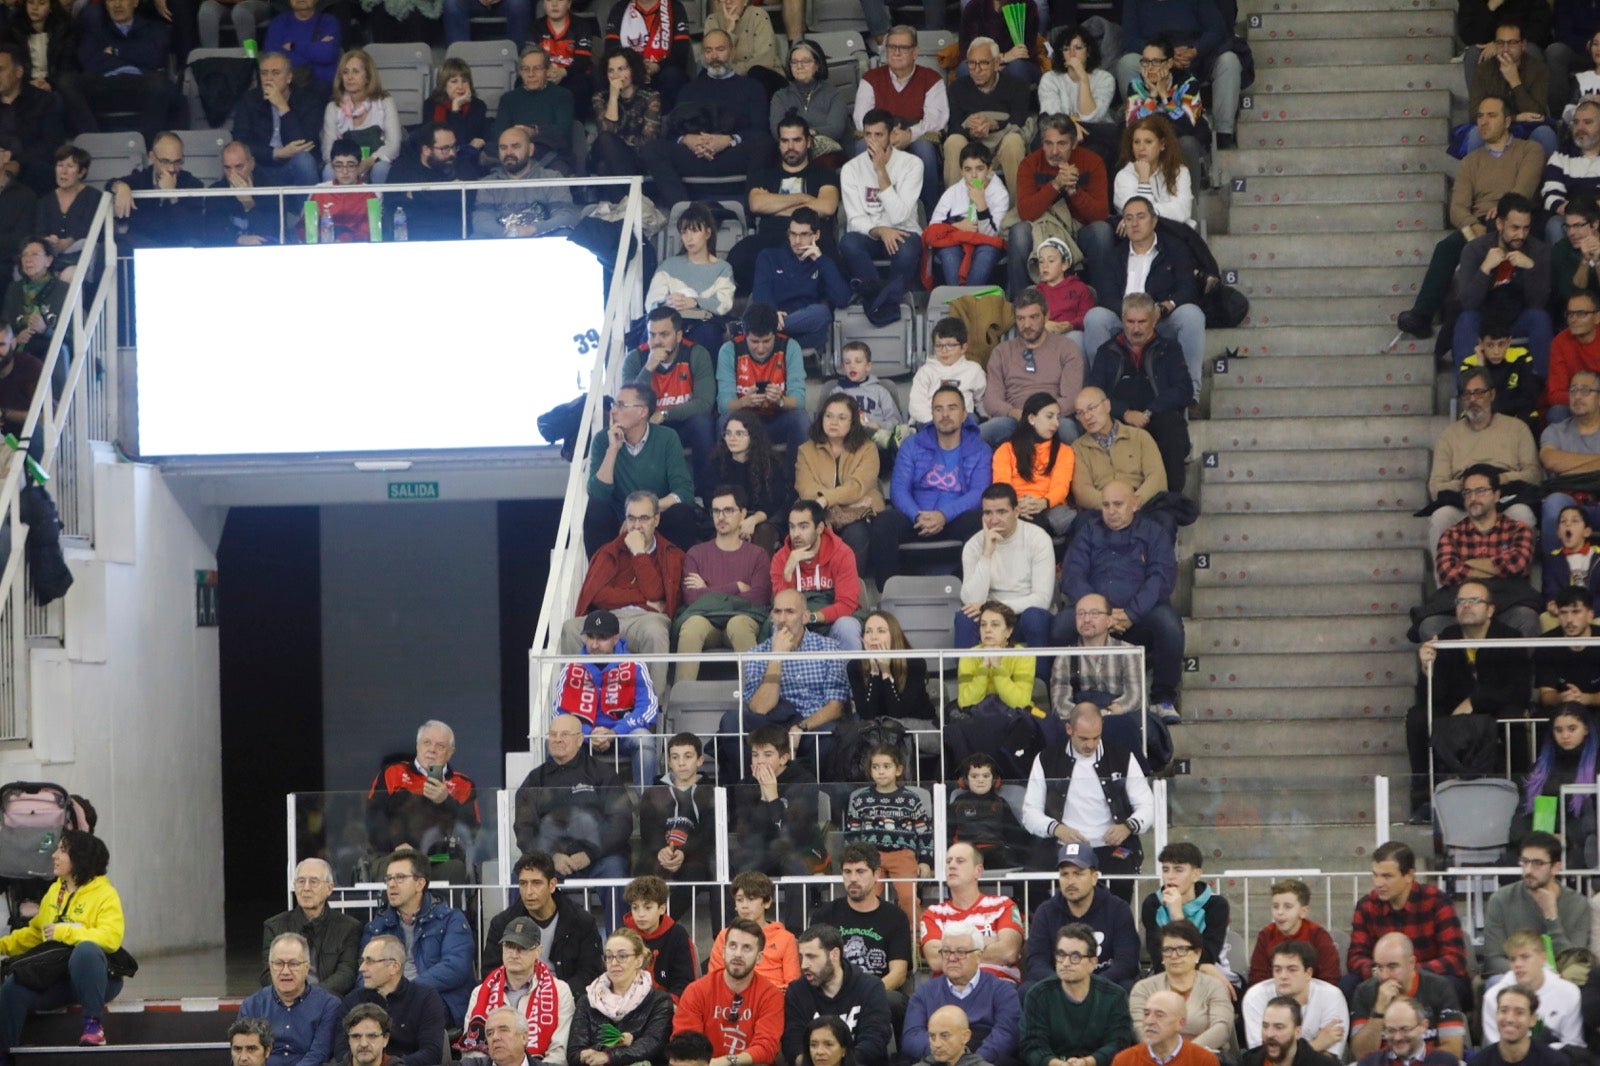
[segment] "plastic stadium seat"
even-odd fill
[[[719,220],[716,236],[717,254],[725,258],[729,249],[748,234],[746,211],[744,203],[736,199],[720,199],[706,202],[733,217]],[[677,228],[678,220],[691,203],[696,202],[691,200],[674,204],[669,213],[667,225],[661,230],[659,250],[662,258],[682,253],[682,247]]]
[[[898,575],[889,579],[883,590],[879,607],[893,613],[900,623],[910,647],[920,650],[954,649],[954,616],[961,606],[959,578],[944,576],[920,576]]]
[[[416,43],[372,44],[365,47],[374,63],[383,86],[395,100],[402,125],[409,127],[422,122],[425,102],[431,94],[432,49],[428,44]],[[475,81],[478,73],[474,70]]]
[[[90,154],[91,162],[86,182],[97,185],[124,177],[134,170],[147,164],[146,150],[143,137],[139,132],[102,132],[80,134],[71,142]]]
[[[1445,853],[1451,864],[1474,864],[1495,863],[1510,843],[1512,821],[1519,801],[1518,787],[1508,780],[1497,778],[1482,778],[1473,780],[1449,780],[1437,784],[1433,797],[1433,807]]]
[[[922,30],[918,32],[918,63],[940,72],[938,56],[943,49],[956,42],[958,36],[955,30]],[[942,2],[942,0],[929,0],[929,2]]]
[[[446,51],[446,58],[460,58],[470,66],[477,95],[484,101],[490,119],[496,115],[500,99],[507,90],[513,86],[516,73],[518,54],[514,42],[502,39],[491,41],[465,41],[451,44]]]
[[[223,149],[231,140],[231,134],[225,129],[176,130],[184,146],[184,169],[208,186],[220,181],[223,175],[221,156]]]
[[[195,48],[190,53],[186,65],[181,73],[180,87],[188,106],[192,122],[205,122],[205,117],[201,103],[198,84],[192,70],[194,63],[200,60],[213,58],[234,59],[248,59],[242,47],[220,47],[218,48]],[[228,121],[231,125],[231,116]]]
[[[725,712],[737,707],[739,698],[739,681],[732,679],[718,681],[704,680],[678,682],[671,686],[664,700],[666,718],[672,732],[690,731],[706,738],[715,733]]]
[[[885,326],[875,326],[868,320],[862,307],[853,304],[834,312],[833,349],[836,354],[850,341],[864,341],[872,351],[873,371],[881,379],[913,373],[923,360],[915,334],[918,319],[914,305],[909,295],[902,299],[900,320]],[[831,366],[826,369],[831,376],[835,369]]]
[[[828,81],[843,90],[852,89],[866,69],[869,57],[862,34],[858,30],[818,32],[811,35],[811,39],[821,48],[828,61]],[[831,16],[834,21],[858,27],[862,19],[859,5],[852,3],[839,4],[827,3],[828,7],[840,13]],[[824,4],[828,0],[818,0]]]

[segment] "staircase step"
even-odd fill
[[[1317,93],[1336,94],[1369,92],[1404,94],[1443,90],[1464,101],[1465,89],[1461,66],[1443,57],[1439,62],[1363,66],[1357,78],[1338,66],[1289,65],[1265,69],[1258,65],[1256,81],[1250,86],[1250,93],[1257,97],[1269,97],[1285,93]],[[1341,0],[1325,0],[1335,4]]]
[[[1219,235],[1209,238],[1208,243],[1220,267],[1241,272],[1278,269],[1325,269],[1355,267],[1378,267],[1394,272],[1396,280],[1410,280],[1412,272],[1419,280],[1433,253],[1434,246],[1444,234],[1437,226],[1434,230],[1367,234],[1328,235],[1313,241],[1290,235],[1236,234]]]
[[[1441,202],[1397,201],[1392,202],[1343,204],[1314,203],[1302,204],[1233,204],[1229,211],[1228,230],[1229,235],[1254,237],[1278,234],[1336,234],[1437,232],[1445,216],[1445,208]],[[1398,282],[1394,271],[1391,266],[1388,270],[1389,282]]]
[[[1414,651],[1371,653],[1331,653],[1307,657],[1271,654],[1198,656],[1199,671],[1184,674],[1183,689],[1235,689],[1282,688],[1291,682],[1300,687],[1338,686],[1358,689],[1369,686],[1392,687],[1413,682],[1418,664]]]
[[[1203,511],[1208,515],[1296,514],[1324,511],[1331,506],[1340,505],[1377,512],[1401,511],[1410,515],[1430,500],[1423,480],[1368,485],[1356,483],[1286,482],[1263,484],[1213,484],[1204,486],[1201,496]]]
[[[1322,616],[1401,615],[1419,600],[1420,574],[1415,582],[1317,584],[1311,585],[1263,585],[1227,588],[1197,587],[1192,591],[1190,613],[1194,619],[1224,621],[1247,618],[1299,618]],[[1205,507],[1212,507],[1209,494],[1205,498]]]
[[[1250,24],[1247,36],[1253,52],[1258,53],[1277,43],[1314,41],[1332,45],[1354,40],[1369,44],[1379,39],[1437,43],[1441,38],[1446,49],[1450,47],[1454,18],[1453,13],[1440,9],[1419,9],[1408,11],[1363,11],[1356,17],[1347,12],[1284,12],[1262,13],[1258,21]]]
[[[1339,93],[1320,92],[1251,94],[1252,108],[1240,111],[1240,123],[1270,125],[1282,122],[1317,121],[1336,119],[1450,117],[1450,92],[1442,87],[1438,89],[1405,93],[1363,91]]]
[[[1326,119],[1315,122],[1258,123],[1236,130],[1240,150],[1258,150],[1345,147],[1377,147],[1432,146],[1441,151],[1448,145],[1449,122],[1447,113],[1428,117],[1389,118],[1377,117],[1367,120]]]
[[[1434,359],[1429,355],[1370,354],[1331,356],[1312,355],[1230,359],[1226,371],[1212,374],[1213,395],[1226,388],[1230,396],[1266,389],[1342,386],[1373,386],[1434,385]],[[1274,278],[1288,274],[1303,275],[1315,273],[1310,271],[1283,271],[1274,273]]]
[[[1336,418],[1310,418],[1294,422],[1266,419],[1246,420],[1217,418],[1191,423],[1190,432],[1195,449],[1222,452],[1247,450],[1252,451],[1398,448],[1432,448],[1433,442],[1451,422],[1447,417],[1435,416],[1428,418],[1394,416],[1358,419]]]
[[[1372,297],[1346,297],[1336,300],[1321,300],[1309,297],[1259,297],[1252,299],[1246,324],[1269,326],[1276,324],[1309,327],[1328,325],[1393,324],[1399,313],[1410,305],[1406,300],[1388,296]]]
[[[1409,622],[1404,614],[1384,616],[1363,616],[1294,618],[1194,619],[1187,624],[1185,638],[1186,654],[1202,656],[1202,661],[1211,656],[1246,656],[1271,654],[1320,657],[1325,654],[1347,652],[1369,654],[1398,651],[1409,654],[1414,647],[1404,636]]]
[[[1196,827],[1192,833],[1202,848],[1208,869],[1284,869],[1286,856],[1305,857],[1304,861],[1291,863],[1292,867],[1320,868],[1331,871],[1365,870],[1370,864],[1376,835],[1372,824],[1329,824],[1321,820],[1315,811],[1297,803],[1292,785],[1259,796],[1261,804],[1292,804],[1291,809],[1299,810],[1305,820],[1297,824],[1263,826],[1249,825]],[[1404,757],[1374,757],[1373,763],[1404,767]],[[1417,842],[1420,856],[1429,854],[1429,837],[1423,832]],[[1231,901],[1243,890],[1236,888],[1223,892]],[[1345,905],[1338,921],[1345,921],[1352,905]],[[1403,819],[1407,812],[1394,808],[1390,816]],[[1233,787],[1248,786],[1247,779],[1240,779]],[[1265,925],[1266,912],[1255,912]]]
[[[1453,174],[1456,164],[1436,142],[1425,145],[1392,145],[1388,147],[1312,147],[1289,152],[1268,148],[1243,147],[1217,153],[1215,165],[1219,174],[1226,179],[1282,175],[1383,175],[1425,173]]]
[[[1455,5],[1449,0],[1241,0],[1237,7],[1241,16],[1295,13],[1342,13],[1353,17],[1370,12],[1420,11],[1426,10],[1455,11]]]
[[[1436,64],[1446,62],[1454,55],[1451,34],[1417,37],[1354,39],[1271,39],[1252,30],[1249,42],[1258,74],[1288,67],[1359,67],[1402,64]],[[1351,72],[1352,81],[1360,82],[1359,74]]]
[[[1227,551],[1276,551],[1420,548],[1425,538],[1426,523],[1398,510],[1384,515],[1368,515],[1355,512],[1331,511],[1293,515],[1203,515],[1195,525],[1180,530],[1179,545],[1183,553]]]
[[[1182,701],[1182,713],[1186,722],[1215,720],[1252,722],[1263,719],[1278,719],[1291,712],[1296,719],[1333,718],[1348,722],[1360,719],[1401,720],[1414,699],[1414,688],[1408,684],[1387,687],[1365,687],[1353,689],[1264,688],[1235,690],[1219,689],[1185,690]]]
[[[1292,751],[1296,754],[1363,758],[1367,756],[1401,753],[1405,752],[1403,731],[1391,728],[1389,723],[1361,723],[1352,728],[1350,723],[1324,719],[1304,721],[1291,718],[1272,722],[1255,722],[1245,731],[1235,723],[1219,721],[1184,723],[1184,755],[1194,761],[1197,772],[1205,772],[1203,760],[1208,756],[1234,757],[1258,751]],[[1280,787],[1305,784],[1290,778],[1281,778]]]
[[[1340,176],[1318,175],[1248,178],[1244,190],[1230,191],[1232,212],[1244,207],[1286,204],[1327,203],[1334,204],[1377,203],[1444,203],[1448,196],[1447,180],[1443,173],[1425,174]]]
[[[1392,327],[1372,324],[1306,330],[1293,327],[1267,327],[1257,326],[1206,331],[1208,348],[1216,354],[1232,349],[1245,357],[1305,357],[1368,355],[1386,352],[1397,331]],[[1432,357],[1434,341],[1403,336],[1394,352]],[[1218,244],[1223,245],[1230,254],[1243,252],[1246,241],[1236,245],[1227,244],[1228,238],[1216,235],[1209,240],[1215,254]],[[1292,243],[1285,239],[1270,239],[1255,243],[1269,243],[1286,250]],[[1237,261],[1228,265],[1242,271],[1250,266],[1249,262]],[[1249,358],[1237,366],[1247,370]],[[1328,238],[1329,244],[1339,238]]]
[[[1213,390],[1209,409],[1213,417],[1236,419],[1267,418],[1299,418],[1311,416],[1363,417],[1373,415],[1432,414],[1434,385],[1429,383],[1372,387],[1341,387],[1264,389],[1225,387]]]
[[[1313,551],[1217,551],[1209,554],[1207,568],[1193,570],[1195,593],[1229,588],[1236,593],[1249,589],[1291,585],[1300,587],[1351,584],[1366,586],[1379,584],[1420,585],[1428,573],[1422,555],[1410,549],[1366,549],[1328,553]]]

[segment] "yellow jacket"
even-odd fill
[[[982,657],[961,657],[958,666],[958,705],[964,708],[974,706],[992,693],[999,696],[1004,703],[1015,708],[1031,707],[1035,675],[1035,659],[1030,656],[1000,657],[998,668],[984,665]],[[983,652],[987,650],[981,647],[973,650]]]
[[[119,893],[105,876],[98,876],[73,893],[65,894],[59,879],[51,884],[40,903],[40,911],[27,926],[0,939],[0,954],[8,956],[20,954],[44,942],[43,928],[55,923],[54,940],[68,944],[90,942],[100,945],[108,955],[121,947],[124,935],[124,916]],[[67,905],[65,915],[59,909],[64,901]]]

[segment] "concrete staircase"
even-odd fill
[[[1424,583],[1423,521],[1411,515],[1425,500],[1430,445],[1446,421],[1435,416],[1433,344],[1405,338],[1391,351],[1395,314],[1409,305],[1435,242],[1444,232],[1451,92],[1461,93],[1461,67],[1450,64],[1453,6],[1446,0],[1242,0],[1257,71],[1238,125],[1238,150],[1220,153],[1227,231],[1210,239],[1220,266],[1251,299],[1251,316],[1241,329],[1210,332],[1209,420],[1193,424],[1202,517],[1179,536],[1179,558],[1192,572],[1179,750],[1194,771],[1172,785],[1174,838],[1192,831],[1218,869],[1265,866],[1363,870],[1373,844],[1373,775],[1394,776],[1392,816],[1404,822],[1406,761],[1402,721],[1411,699],[1416,657],[1404,633]]]

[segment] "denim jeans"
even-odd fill
[[[843,236],[839,243],[839,250],[848,274],[869,289],[890,283],[900,283],[902,291],[914,281],[920,269],[921,241],[919,235],[907,233],[896,251],[890,258],[888,279],[882,276],[872,258],[888,254],[882,241],[864,234],[852,232]]]
[[[833,325],[833,310],[825,303],[818,302],[785,313],[784,331],[798,342],[802,348],[821,348],[825,346]]]
[[[120,993],[123,980],[108,978],[107,957],[103,948],[92,942],[84,941],[74,945],[69,962],[69,977],[44,992],[36,992],[18,985],[14,977],[6,979],[0,987],[0,1054],[4,1054],[17,1045],[27,1015],[32,1011],[49,1011],[74,1003],[80,1004],[84,1018],[104,1018],[106,1004]]]
[[[1029,647],[1046,647],[1050,645],[1050,634],[1052,619],[1050,612],[1041,608],[1031,607],[1021,612],[1014,638]],[[977,646],[980,639],[977,622],[969,618],[961,610],[955,613],[955,647],[968,648]]]
[[[991,283],[993,272],[1000,258],[1000,249],[992,246],[974,246],[971,250],[971,261],[967,277],[964,282],[959,275],[966,249],[959,245],[937,249],[934,254],[941,285],[986,285]]]
[[[284,186],[313,186],[320,180],[314,156],[312,152],[302,152],[279,162],[257,162],[254,173],[254,184],[259,187]]]

